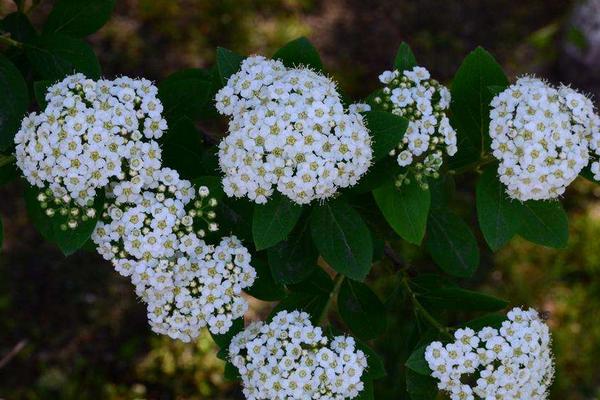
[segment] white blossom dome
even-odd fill
[[[242,290],[251,286],[255,280],[256,272],[250,264],[251,257],[248,251],[235,236],[223,238],[217,246],[208,245],[193,234],[188,234],[181,239],[177,258],[170,259],[153,259],[148,262],[135,262],[132,280],[136,287],[136,292],[147,304],[148,318],[153,331],[187,342],[197,337],[205,326],[214,334],[225,334],[231,327],[234,320],[243,316],[248,308],[247,302],[242,296]]]
[[[214,221],[216,200],[208,198],[208,189],[202,186],[197,197],[196,190],[189,181],[181,179],[176,171],[168,168],[163,168],[156,171],[147,182],[138,176],[129,181],[124,181],[111,184],[107,193],[107,202],[101,219],[98,223],[92,236],[93,241],[97,244],[99,253],[107,260],[118,259],[131,259],[146,260],[174,257],[178,249],[180,238],[189,233],[195,232],[202,238],[205,234],[205,229],[215,231],[219,228]]]
[[[395,156],[400,167],[404,167],[407,170],[398,177],[397,186],[401,186],[408,178],[409,172],[413,173],[418,182],[423,186],[427,186],[426,177],[438,178],[444,155],[453,156],[457,151],[457,134],[451,126],[447,115],[450,105],[451,96],[449,90],[437,81],[431,78],[428,70],[422,67],[416,66],[412,69],[401,72],[397,70],[383,72],[379,77],[380,82],[384,84],[383,95],[375,98],[375,103],[380,105],[383,109],[397,115],[408,119],[409,124],[402,140],[395,149],[390,152],[390,156]]]
[[[451,400],[495,399],[504,400],[515,400],[519,399],[538,400],[547,399],[547,392],[553,380],[554,374],[553,358],[551,348],[551,338],[548,327],[535,310],[530,309],[526,311],[515,307],[508,314],[500,329],[486,327],[477,332],[469,328],[459,329],[454,334],[456,341],[445,345],[440,342],[433,342],[426,348],[425,357],[434,378],[438,380],[438,388],[448,393]]]
[[[107,192],[105,210],[92,235],[98,251],[106,259],[111,261],[118,272],[125,276],[130,276],[138,295],[146,303],[150,325],[155,332],[188,342],[197,337],[203,327],[208,327],[213,334],[222,334],[227,332],[235,319],[243,316],[247,309],[247,304],[241,294],[242,289],[252,286],[257,273],[250,264],[251,257],[248,251],[235,236],[222,238],[216,246],[207,244],[203,239],[207,231],[217,231],[214,208],[217,204],[207,187],[201,186],[196,190],[189,181],[181,179],[175,170],[162,168],[146,179],[137,176],[130,180],[111,184]]]
[[[232,339],[229,349],[230,360],[242,376],[244,396],[249,400],[292,399],[310,399],[335,400],[352,399],[358,396],[364,387],[361,378],[367,366],[367,359],[363,352],[357,349],[354,339],[350,337],[340,336],[330,339],[322,333],[321,328],[313,326],[307,313],[298,311],[281,311],[275,315],[270,323],[254,322]]]
[[[522,77],[515,83],[496,96],[492,101],[491,119],[489,131],[492,141],[491,146],[494,157],[499,160],[498,173],[501,181],[506,187],[506,193],[512,198],[523,201],[553,199],[562,195],[567,187],[590,161],[590,149],[597,156],[600,150],[600,120],[591,101],[583,95],[566,86],[556,88],[541,80],[533,77]],[[598,162],[594,161],[591,166],[596,178],[600,180],[600,170]]]
[[[228,196],[246,197],[257,203],[265,203],[276,189],[296,203],[303,204],[331,197],[338,189],[355,185],[370,166],[372,155],[370,135],[359,113],[345,111],[334,82],[323,75],[307,68],[286,68],[280,61],[270,60],[260,56],[252,56],[243,61],[239,72],[232,75],[225,86],[216,94],[216,107],[219,112],[230,117],[228,134],[219,145],[219,165],[224,174],[223,185]]]
[[[90,206],[99,190],[106,186],[113,179],[127,179],[130,170],[142,175],[146,169],[158,168],[160,161],[160,149],[153,140],[161,137],[168,125],[161,115],[163,107],[157,96],[157,88],[149,80],[124,77],[113,80],[91,80],[80,74],[74,74],[49,87],[46,95],[47,107],[40,113],[33,113],[23,119],[21,128],[15,136],[17,164],[30,184],[42,188],[49,188],[51,196],[67,204],[73,202],[79,206]]]

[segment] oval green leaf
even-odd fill
[[[287,239],[268,249],[267,253],[270,269],[275,282],[285,284],[292,284],[301,282],[314,271],[318,256],[318,252],[313,244],[310,233],[308,221],[305,221],[297,226],[292,232]]]
[[[1,54],[0,57],[0,150],[5,150],[11,148],[14,143],[14,137],[20,126],[22,117],[27,110],[29,99],[28,91],[26,83],[23,77],[14,64]]]
[[[404,185],[400,188],[396,188],[394,182],[388,183],[374,190],[373,193],[376,203],[387,221],[397,234],[407,241],[414,244],[420,244],[425,234],[431,199],[430,191],[421,189],[421,188],[414,178],[409,184]]]
[[[40,191],[34,187],[28,186],[25,190],[25,200],[27,210],[33,224],[45,239],[57,245],[65,256],[69,256],[82,247],[89,239],[97,223],[103,203],[103,195],[98,195],[95,201],[96,214],[96,218],[90,218],[85,222],[81,222],[76,229],[69,229],[63,230],[59,227],[67,222],[67,217],[58,214],[51,218],[47,216],[45,212],[41,207],[37,197]]]
[[[408,126],[408,120],[388,112],[382,111],[370,111],[364,113],[367,125],[373,139],[373,159],[377,161],[389,155],[389,152],[395,148],[400,143],[405,132]]]
[[[224,48],[218,47],[217,50],[217,69],[222,85],[225,85],[230,76],[235,73],[240,69],[240,65],[244,58],[244,57],[230,50]]]
[[[346,279],[342,284],[337,299],[338,310],[343,320],[356,336],[364,340],[368,340],[373,339],[381,335],[385,330],[387,326],[385,307],[375,293],[366,285],[362,283]]]
[[[439,209],[431,212],[430,215],[427,230],[428,236],[426,242],[427,249],[435,262],[444,272],[457,277],[469,277],[473,275],[479,263],[479,251],[475,237],[464,221],[456,215],[449,211]]]
[[[310,226],[314,243],[323,258],[336,271],[355,280],[363,280],[370,271],[373,254],[373,246],[370,232],[360,215],[350,206],[342,200],[336,200],[314,208],[310,217]]]
[[[451,122],[458,135],[458,152],[450,161],[450,165],[454,168],[460,168],[477,161],[488,151],[491,140],[489,134],[489,121],[490,103],[493,96],[487,87],[494,86],[507,87],[508,81],[501,67],[490,53],[480,47],[467,56],[458,70],[453,80],[451,91],[451,109],[452,113]]]
[[[394,66],[397,70],[401,72],[412,69],[413,67],[417,66],[416,58],[410,47],[407,43],[403,42],[399,46],[394,62]]]
[[[564,248],[567,246],[569,233],[568,228],[568,217],[560,202],[556,201],[528,201],[519,204],[519,212],[522,222],[518,231],[519,235],[531,242],[545,246],[555,248]]]
[[[58,32],[75,37],[84,37],[97,31],[109,20],[117,0],[58,0],[49,15],[44,28],[44,32],[54,33]]]
[[[308,39],[304,37],[301,37],[288,43],[274,54],[272,58],[281,60],[285,66],[291,68],[301,66],[310,67],[319,71],[323,69],[323,65],[318,52],[316,49]]]
[[[512,200],[505,194],[505,186],[499,181],[496,171],[496,165],[490,165],[481,176],[477,184],[476,191],[476,202],[478,219],[480,228],[486,241],[492,250],[496,251],[509,241],[518,231],[521,224],[521,218],[519,212],[519,206],[518,202]]]
[[[91,47],[86,43],[79,39],[56,33],[41,36],[26,47],[26,53],[28,58],[34,69],[43,79],[56,81],[76,72],[82,73],[89,78],[96,79],[100,77],[101,71],[99,63]]]
[[[282,195],[275,195],[265,204],[259,205],[255,205],[253,219],[253,227],[252,227],[254,242],[257,250],[262,250],[273,246],[286,239],[298,221],[302,212],[302,207],[294,203]]]

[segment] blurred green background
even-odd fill
[[[157,80],[180,68],[211,66],[218,45],[240,52],[269,54],[288,41],[304,34],[317,46],[328,69],[350,96],[360,99],[376,87],[378,74],[390,66],[399,42],[408,41],[421,64],[430,69],[435,77],[449,83],[462,58],[477,45],[483,45],[496,56],[511,77],[530,71],[554,81],[567,81],[590,93],[600,94],[600,2],[555,0],[445,0],[397,1],[321,0],[119,0],[111,22],[89,39],[99,55],[106,76],[141,75]],[[131,285],[97,255],[83,252],[65,259],[54,246],[44,242],[28,220],[18,182],[0,188],[0,213],[5,226],[5,241],[0,258],[0,399],[242,399],[238,385],[223,380],[223,366],[208,333],[193,344],[183,344],[152,334],[146,323],[145,309],[135,297]],[[600,248],[600,187],[578,179],[565,196],[571,227],[569,247],[562,251],[544,249],[516,239],[494,256],[484,251],[478,276],[461,284],[509,298],[511,305],[530,305],[547,312],[554,333],[557,373],[551,399],[600,400]],[[403,322],[411,311],[393,290],[384,264],[376,266],[369,280],[390,307],[389,334],[372,344],[385,358],[388,375],[376,388],[377,399],[404,399],[403,366],[415,328]],[[476,223],[473,202],[473,175],[460,177],[455,204],[472,223]],[[417,272],[436,269],[421,257],[419,249],[406,247],[405,256]],[[259,318],[269,312],[270,304],[253,301],[249,319]],[[43,0],[31,17],[42,22],[51,5]],[[0,17],[14,10],[11,1],[0,0]],[[455,321],[465,320],[468,315],[453,315]]]

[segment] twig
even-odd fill
[[[392,262],[395,266],[399,268],[399,273],[401,273],[401,284],[409,297],[415,311],[419,315],[432,326],[435,328],[445,337],[452,340],[453,337],[448,328],[444,326],[434,317],[429,312],[419,301],[416,294],[410,286],[408,276],[406,272],[406,268],[403,264],[400,257],[396,253],[388,244],[384,248],[384,253]]]
[[[4,44],[11,47],[22,48],[24,47],[24,44],[11,38],[9,34],[2,34],[4,35],[0,35],[0,44]]]
[[[336,298],[342,283],[343,283],[345,276],[339,273],[338,273],[334,279],[334,286],[332,290],[329,294],[329,297],[319,317],[318,321],[318,325],[322,326],[328,314],[329,309],[332,305],[335,298]]]
[[[28,341],[25,339],[23,339],[16,344],[10,352],[3,357],[0,361],[0,369],[1,369],[5,366],[27,345]]]

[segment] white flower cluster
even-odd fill
[[[435,80],[431,79],[429,71],[425,68],[416,66],[411,70],[401,72],[397,70],[383,72],[378,79],[385,85],[382,96],[374,99],[383,109],[408,119],[409,124],[400,144],[389,154],[396,157],[400,167],[412,167],[416,179],[422,187],[427,188],[426,177],[438,178],[438,172],[443,162],[443,153],[452,156],[457,152],[457,136],[455,131],[451,126],[446,114],[449,108],[451,97],[448,89]],[[408,179],[408,171],[398,177],[396,184],[401,187]]]
[[[244,394],[248,400],[293,399],[320,399],[339,400],[356,398],[363,389],[361,378],[367,366],[367,359],[363,352],[356,348],[354,339],[350,337],[338,336],[331,340],[324,336],[320,328],[313,326],[307,313],[296,311],[280,311],[268,325],[262,322],[253,323],[233,338],[229,348],[229,353],[232,363],[239,371],[243,380]]]
[[[131,278],[137,293],[147,304],[148,318],[154,331],[187,341],[197,337],[203,327],[208,326],[212,333],[225,333],[236,319],[245,313],[247,305],[241,294],[241,290],[252,285],[257,272],[250,266],[251,255],[236,237],[225,237],[216,246],[207,244],[203,239],[207,232],[218,231],[214,209],[217,203],[205,185],[195,189],[189,181],[181,179],[177,172],[162,166],[161,149],[156,141],[168,127],[162,116],[163,107],[157,96],[157,87],[147,80],[122,77],[115,80],[91,80],[77,73],[50,87],[46,96],[48,104],[43,113],[26,117],[15,140],[17,144],[17,163],[30,183],[43,189],[38,198],[49,217],[53,216],[57,205],[61,215],[68,215],[68,228],[76,228],[78,220],[95,217],[94,200],[99,191],[105,191],[106,199],[101,217],[92,235],[98,251],[105,259],[110,260],[118,272]]]
[[[80,215],[93,216],[94,211],[91,207],[98,190],[104,188],[113,179],[123,180],[129,178],[129,170],[134,170],[143,175],[146,170],[156,168],[161,151],[152,139],[160,138],[167,126],[161,114],[163,107],[157,97],[157,88],[148,80],[123,77],[112,80],[91,80],[80,74],[74,74],[50,87],[46,95],[47,106],[42,113],[33,113],[23,119],[21,128],[15,136],[17,164],[30,184],[47,190],[40,195],[39,199],[49,216],[55,215],[54,205],[61,209],[61,214],[69,216],[68,226],[75,229]],[[78,208],[87,208],[82,214]]]
[[[370,166],[372,155],[370,136],[360,114],[345,111],[334,82],[323,75],[306,68],[286,68],[280,61],[270,60],[260,56],[252,56],[243,61],[240,71],[232,75],[225,86],[216,94],[216,106],[219,113],[230,116],[229,133],[219,145],[219,163],[224,175],[223,184],[227,195],[238,197],[246,196],[257,203],[265,203],[272,194],[275,188],[296,203],[306,204],[316,199],[325,199],[333,195],[338,189],[354,185]]]
[[[551,339],[548,327],[533,308],[526,311],[515,307],[508,314],[508,320],[504,322],[499,330],[489,327],[476,332],[469,328],[456,330],[455,335],[456,341],[445,345],[439,342],[433,342],[426,348],[425,357],[434,378],[439,379],[438,388],[449,393],[451,400],[470,400],[479,399],[512,400],[522,399],[533,400],[542,400],[547,398],[547,391],[553,380],[554,374],[553,358],[551,350]]]
[[[523,201],[553,199],[563,194],[566,188],[589,162],[589,151],[593,151],[596,155],[600,155],[600,118],[595,112],[592,102],[583,95],[562,84],[558,89],[539,79],[531,77],[522,77],[514,84],[500,93],[492,100],[491,121],[489,131],[492,141],[493,155],[500,161],[498,172],[501,181],[506,187],[507,194],[512,198]],[[600,179],[600,164],[596,161],[591,164],[596,179]]]
[[[235,236],[223,238],[218,246],[207,245],[203,239],[206,233],[205,226],[210,232],[218,229],[213,208],[218,204],[215,198],[209,198],[208,187],[202,186],[196,191],[189,181],[180,179],[176,171],[163,167],[146,180],[137,175],[131,180],[111,184],[107,194],[109,202],[92,236],[100,254],[112,262],[118,272],[125,276],[130,276],[136,288],[136,292],[147,304],[149,321],[154,331],[184,341],[190,341],[199,335],[201,329],[207,325],[214,334],[223,334],[231,327],[233,320],[242,316],[247,309],[247,304],[241,295],[241,290],[252,285],[257,274],[250,265],[251,255]]]

